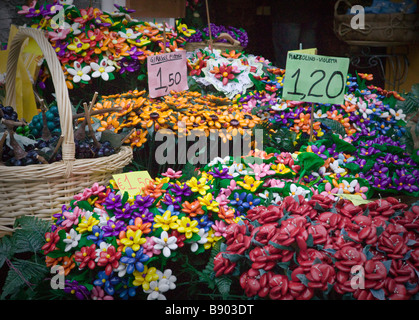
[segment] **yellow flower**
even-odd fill
[[[168,177],[160,178],[156,177],[155,180],[156,184],[164,184],[169,182],[170,180],[170,178]]]
[[[211,193],[209,193],[204,196],[205,197],[198,197],[199,203],[200,201],[201,206],[206,206],[208,210],[215,212],[219,212],[219,204],[217,201],[213,200],[213,197]]]
[[[185,183],[191,188],[192,192],[198,192],[203,196],[205,195],[207,190],[210,189],[210,186],[205,184],[207,182],[205,177],[201,177],[198,181],[195,177],[193,177],[188,181]]]
[[[203,172],[202,175],[202,177],[206,179],[207,182],[210,182],[214,180],[214,177],[206,172]]]
[[[138,229],[135,231],[128,229],[127,231],[122,233],[121,235],[120,242],[124,246],[123,251],[124,252],[127,247],[131,247],[133,251],[137,251],[141,248],[139,247],[146,242],[146,238],[142,237],[143,233],[142,230]]]
[[[91,232],[94,225],[95,225],[99,224],[99,220],[96,219],[92,216],[91,215],[88,219],[84,218],[81,221],[78,225],[76,229],[79,233],[83,233],[88,231]]]
[[[188,29],[187,25],[185,24],[180,24],[177,26],[177,30],[181,33],[188,37],[189,37],[193,34],[196,33],[196,30],[192,29]]]
[[[153,227],[156,229],[161,227],[164,231],[168,231],[170,229],[177,229],[179,226],[177,222],[179,216],[175,215],[171,216],[171,212],[172,211],[168,210],[162,215],[158,215],[154,217],[154,221],[155,223]]]
[[[133,274],[135,278],[133,281],[133,285],[136,286],[142,286],[143,290],[148,290],[150,287],[150,282],[153,281],[157,281],[159,278],[158,274],[156,274],[157,269],[154,267],[148,268],[147,264],[146,266],[145,264],[143,272],[140,272],[136,270],[133,273]]]
[[[198,224],[198,222],[197,220],[193,220],[191,221],[189,217],[182,217],[180,220],[180,224],[178,228],[177,227],[178,232],[183,233],[184,233],[187,239],[190,239],[193,235],[193,233],[197,233],[199,232],[199,228],[197,228]]]
[[[218,241],[223,238],[220,236],[215,236],[215,231],[211,228],[208,233],[207,240],[207,241],[204,245],[205,250],[207,250],[214,246],[217,241]]]
[[[245,189],[248,190],[252,192],[255,192],[256,190],[263,182],[262,180],[256,180],[252,177],[247,175],[244,178],[244,183],[243,181],[239,181],[236,183]]]
[[[272,165],[272,169],[274,169],[276,173],[281,174],[286,174],[290,172],[291,170],[284,165],[283,163],[280,163],[276,165]]]
[[[67,46],[67,48],[78,53],[83,50],[83,51],[89,48],[90,46],[90,44],[88,43],[83,43],[79,38],[75,37],[73,41],[70,45]]]

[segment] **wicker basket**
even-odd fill
[[[338,8],[342,3],[351,8],[351,4],[346,0],[338,0],[335,5],[334,20],[334,32],[339,39],[349,44],[357,45],[364,44],[370,45],[385,46],[403,44],[413,44],[419,42],[419,14],[405,14],[401,13],[387,14],[365,14],[365,29],[353,29],[351,26],[351,21],[354,15],[348,14],[338,14]]]
[[[119,152],[110,156],[91,159],[75,159],[75,150],[71,104],[60,63],[52,47],[42,31],[30,28],[20,28],[10,44],[7,65],[6,88],[6,105],[14,106],[15,94],[15,82],[17,65],[22,43],[29,37],[33,38],[42,50],[50,71],[54,85],[60,118],[61,131],[64,138],[62,146],[62,161],[49,164],[32,165],[19,167],[0,166],[0,237],[13,232],[15,218],[24,215],[34,215],[43,219],[51,219],[52,215],[60,211],[62,206],[72,200],[74,195],[91,186],[96,182],[100,184],[107,184],[114,173],[121,173],[123,168],[131,162],[133,156],[131,147],[121,147]]]
[[[221,33],[218,37],[213,40],[216,40],[212,42],[212,46],[214,49],[218,49],[222,51],[222,52],[226,52],[226,50],[232,51],[233,50],[239,52],[243,51],[244,48],[241,46],[239,41],[232,38],[229,34],[225,33]],[[187,42],[185,46],[185,50],[189,52],[193,51],[197,49],[203,49],[209,46],[210,45],[210,41],[209,40],[205,42]],[[216,42],[220,40],[225,40],[229,41],[227,43],[223,42]]]

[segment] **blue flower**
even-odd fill
[[[173,205],[168,205],[166,209],[161,208],[157,208],[157,209],[162,216],[166,211],[170,211],[172,216],[175,215],[179,215],[180,212],[179,211],[175,211],[175,209]]]
[[[92,234],[91,234],[87,236],[87,240],[91,240],[92,241],[98,246],[100,246],[100,243],[103,242],[104,234],[105,233],[101,228],[96,225],[92,227]]]
[[[253,198],[253,194],[249,193],[246,198],[246,202],[242,202],[244,203],[242,204],[245,209],[251,209],[260,204],[261,200],[262,199],[257,198]]]
[[[198,221],[198,225],[197,228],[201,229],[201,228],[205,230],[205,232],[207,232],[209,231],[211,227],[214,223],[207,215],[204,215],[200,217],[196,217],[192,219]]]
[[[131,274],[136,270],[140,272],[144,272],[144,265],[143,263],[149,260],[149,256],[143,253],[143,248],[141,247],[138,251],[134,252],[131,247],[127,247],[125,251],[125,256],[121,256],[120,262],[126,264],[127,266],[126,273]]]
[[[138,288],[134,286],[130,286],[129,281],[130,283],[130,279],[128,278],[123,278],[121,282],[121,285],[117,292],[120,298],[124,300],[126,300],[130,297],[134,297],[136,294],[136,288]]]
[[[120,282],[120,278],[112,273],[108,276],[109,275],[106,275],[105,271],[101,271],[97,274],[98,278],[92,282],[96,286],[103,287],[106,293],[110,295],[114,295],[115,291],[115,290],[114,286],[118,284]]]

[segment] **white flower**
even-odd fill
[[[58,3],[61,5],[66,5],[73,6],[73,0],[58,0]]]
[[[335,161],[334,162],[329,164],[330,168],[335,172],[333,173],[340,174],[345,172],[345,169],[344,169],[339,166],[339,162],[337,160]]]
[[[163,31],[164,27],[163,24],[157,23],[147,22],[146,25],[147,23],[150,27],[158,29],[159,31]],[[170,32],[173,30],[167,26],[167,23],[165,27],[166,32]]]
[[[345,95],[344,100],[350,102],[352,104],[357,104],[357,98],[352,94],[347,94],[349,95]]]
[[[95,259],[96,263],[98,261],[100,256],[100,252],[106,252],[107,250],[111,245],[109,242],[109,244],[104,241],[102,241],[99,246],[100,247],[95,250],[96,254],[96,258]]]
[[[68,68],[67,70],[73,77],[73,82],[76,83],[80,82],[82,80],[87,82],[91,79],[89,75],[87,74],[91,72],[91,67],[89,66],[85,66],[82,68],[80,63],[77,61],[75,61],[74,64],[74,69],[72,68]]]
[[[324,177],[326,175],[330,175],[330,173],[326,172],[326,168],[327,167],[323,166],[319,168],[318,172],[312,172],[312,175],[316,177]]]
[[[204,232],[206,231],[202,228],[200,228],[198,234],[200,236],[200,240],[192,242],[191,243],[191,250],[192,252],[196,252],[198,250],[199,246],[199,244],[205,244],[208,240],[207,241],[208,233],[209,232]]]
[[[276,111],[282,111],[288,108],[288,106],[286,102],[283,102],[279,104],[275,104],[274,106],[271,106],[271,110],[272,109]]]
[[[117,268],[113,269],[116,273],[117,271],[118,277],[122,278],[124,277],[126,273],[127,265],[121,262],[119,262],[119,264]]]
[[[327,113],[323,113],[321,109],[317,110],[317,111],[313,113],[314,118],[318,119],[319,118],[325,118],[327,117]]]
[[[222,164],[227,164],[230,160],[230,156],[229,156],[224,157],[226,158],[216,157],[211,161],[207,165],[211,167],[219,163]]]
[[[165,257],[169,257],[171,253],[171,250],[175,250],[178,247],[176,243],[177,239],[175,236],[173,236],[169,237],[167,232],[163,231],[161,234],[160,238],[153,236],[153,239],[155,243],[154,248],[157,250],[163,250],[163,254]]]
[[[234,177],[236,177],[240,175],[247,175],[248,173],[248,172],[245,168],[244,170],[244,166],[242,163],[236,164],[238,163],[234,163],[233,165],[229,167],[229,169],[228,174]]]
[[[390,108],[390,113],[394,116],[396,120],[402,120],[404,121],[406,117],[406,116],[407,115],[403,114],[403,110],[401,109],[400,109],[396,111],[394,109]]]
[[[99,222],[98,226],[101,227],[107,225],[108,221],[110,218],[108,214],[105,210],[99,208],[95,208],[94,207],[93,212],[99,215]],[[111,218],[114,220],[115,220],[115,217]]]
[[[74,23],[70,25],[70,24],[66,22],[65,21],[61,27],[59,24],[55,24],[52,26],[54,29],[58,28],[62,28],[63,30],[70,29],[73,34],[73,35],[77,35],[81,34],[81,30],[79,28],[80,24],[78,23]],[[57,28],[54,28],[55,27]]]
[[[170,289],[170,285],[169,280],[165,279],[162,279],[158,281],[151,281],[150,283],[150,287],[148,290],[144,290],[144,292],[150,294],[147,296],[147,300],[166,300],[166,297],[162,294],[166,292]]]
[[[351,193],[353,193],[355,191],[355,187],[358,185],[358,181],[356,180],[354,180],[349,183],[349,182],[345,180],[341,181],[343,182],[345,189]]]
[[[132,40],[137,38],[142,35],[142,34],[138,32],[136,34],[133,29],[129,28],[130,29],[127,29],[125,33],[121,31],[118,32],[119,35],[123,38],[128,39],[132,39]]]
[[[66,243],[65,252],[67,252],[78,245],[78,243],[81,237],[81,234],[77,233],[74,229],[71,229],[69,233],[67,233],[66,238],[62,241]]]
[[[301,195],[305,197],[310,191],[305,189],[300,186],[294,185],[296,184],[291,184],[290,189],[290,195],[295,196]]]
[[[109,80],[109,73],[113,72],[115,69],[115,67],[111,66],[109,66],[107,61],[106,59],[102,59],[99,64],[95,63],[96,62],[91,62],[90,66],[94,71],[91,76],[95,78],[102,77],[102,79],[106,81]]]
[[[279,193],[274,192],[276,193],[272,193],[273,199],[272,197],[271,203],[273,204],[277,204],[278,202],[283,200],[283,199],[279,194]],[[266,200],[268,200],[270,193],[268,189],[266,189],[263,193],[259,193],[258,196],[263,199]]]
[[[169,289],[172,290],[176,288],[176,284],[175,283],[177,280],[176,276],[173,275],[171,269],[167,269],[162,272],[159,270],[156,271],[156,273],[159,277],[159,281],[160,280],[166,279],[169,283]]]

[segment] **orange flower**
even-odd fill
[[[221,53],[221,55],[227,58],[236,59],[238,59],[242,54],[241,52],[237,52],[237,54],[235,50],[232,50],[228,52],[227,51],[223,53]]]
[[[196,217],[197,215],[201,215],[205,213],[200,204],[199,200],[196,200],[191,203],[190,203],[187,201],[186,200],[183,204],[182,202],[182,209],[181,211],[186,213],[191,217]]]
[[[373,74],[362,73],[358,73],[359,77],[363,78],[361,79],[367,79],[365,80],[372,81],[373,79]]]
[[[67,256],[55,258],[51,258],[47,256],[45,260],[47,268],[48,267],[50,267],[58,265],[63,267],[64,269],[64,275],[67,276],[72,269],[76,266],[74,259],[74,254],[69,257]]]
[[[351,104],[349,101],[345,101],[345,105],[341,107],[348,113],[351,113],[355,111],[356,111],[357,107],[355,104]]]
[[[150,222],[144,223],[143,224],[143,220],[139,217],[137,217],[134,221],[134,225],[129,225],[128,224],[127,229],[130,229],[135,232],[135,231],[140,230],[144,233],[142,234],[147,234],[151,232],[151,228],[152,224]]]
[[[224,220],[229,224],[230,224],[234,223],[234,217],[235,219],[234,213],[234,209],[230,209],[226,211],[223,206],[220,206],[219,209],[218,216],[219,218]]]
[[[166,190],[162,190],[163,185],[162,183],[157,185],[156,185],[152,182],[150,182],[143,190],[144,195],[149,195],[155,199],[156,199],[162,195],[166,192]]]

